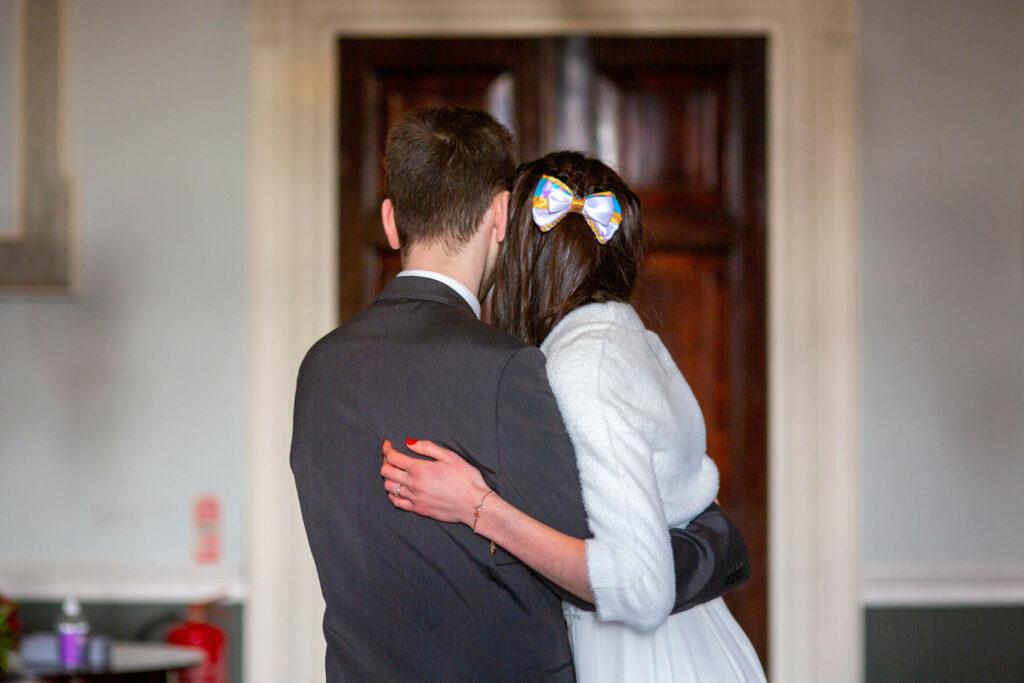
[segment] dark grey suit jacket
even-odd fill
[[[573,451],[546,378],[542,352],[476,319],[469,306],[450,287],[423,277],[393,279],[374,304],[312,346],[302,364],[298,379],[291,460],[304,521],[326,603],[327,681],[411,680],[432,681],[529,680],[573,681],[574,673],[559,601],[563,597],[503,549],[491,556],[488,541],[461,524],[440,523],[393,508],[382,488],[380,447],[384,438],[403,445],[406,438],[428,439],[456,450],[480,468],[489,485],[509,502],[552,527],[578,537],[589,537]],[[734,552],[738,537],[720,511],[708,526],[695,519],[686,532],[674,532],[680,607],[714,598],[744,579],[746,555]]]

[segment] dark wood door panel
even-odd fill
[[[641,200],[648,254],[636,304],[647,324],[660,335],[692,387],[704,413],[709,451],[721,473],[720,499],[747,539],[754,569],[754,577],[729,600],[732,611],[764,660],[767,654],[767,590],[766,381],[763,368],[765,340],[764,221],[764,41],[757,40],[605,39],[594,39],[590,46],[597,88],[597,153],[614,162]]]
[[[340,220],[339,261],[341,274],[340,319],[344,320],[371,302],[383,285],[400,270],[400,257],[387,246],[378,211],[384,197],[383,154],[388,129],[407,111],[422,106],[458,105],[489,110],[516,132],[521,154],[534,152],[524,141],[538,138],[537,80],[546,41],[529,40],[431,39],[343,39],[339,41],[339,216]]]
[[[726,259],[723,253],[694,253],[683,251],[660,251],[647,256],[642,277],[634,301],[647,327],[657,333],[673,356],[691,387],[703,412],[707,430],[707,450],[719,466],[724,490],[731,470],[728,463],[731,408],[730,294]]]
[[[640,67],[599,70],[599,97],[606,100],[598,111],[610,112],[612,120],[606,124],[617,132],[615,150],[600,150],[603,156],[611,156],[635,192],[643,196],[645,208],[657,210],[684,205],[694,207],[722,207],[727,122],[725,112],[724,82],[708,74],[694,74],[691,67],[675,73],[650,73]]]

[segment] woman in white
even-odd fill
[[[444,521],[463,522],[565,589],[596,605],[596,614],[564,604],[577,677],[583,683],[610,681],[764,681],[764,675],[753,647],[720,598],[670,617],[675,589],[669,527],[683,527],[711,503],[718,491],[718,470],[705,451],[705,424],[695,397],[660,339],[644,326],[629,302],[643,257],[639,201],[617,174],[599,161],[571,152],[557,152],[521,167],[511,196],[509,225],[493,293],[493,323],[544,350],[550,383],[576,451],[585,508],[593,537],[586,541],[561,534],[517,510],[488,488],[479,472],[456,454],[427,441],[406,442],[411,451],[434,458],[434,462],[413,459],[389,449],[381,471],[388,494],[395,506]],[[398,484],[403,486],[401,497],[392,494]]]

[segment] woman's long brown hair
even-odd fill
[[[533,345],[539,345],[568,313],[588,303],[614,301],[627,302],[632,295],[643,258],[643,242],[639,200],[618,175],[604,163],[577,152],[555,152],[519,167],[510,199],[510,213],[506,237],[497,265],[492,304],[492,320],[495,325]],[[620,203],[622,218],[618,231],[604,246],[598,242],[582,215],[570,212],[549,232],[541,232],[532,218],[532,197],[543,174],[562,180],[579,199],[596,192],[612,191]]]

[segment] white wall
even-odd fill
[[[919,566],[941,573],[955,564],[1008,565],[1023,579],[1024,555],[1024,4],[1018,0],[900,0],[863,0],[863,80],[864,552],[867,569],[896,565]]]
[[[196,495],[210,493],[222,499],[223,562],[215,574],[235,580],[242,574],[245,502],[247,305],[246,228],[247,45],[244,0],[93,0],[70,3],[69,110],[70,164],[76,175],[79,273],[79,291],[73,295],[0,297],[0,588],[6,568],[30,566],[70,574],[87,565],[109,567],[115,575],[188,573],[193,551],[192,505]]]
[[[239,576],[243,563],[246,429],[246,30],[244,1],[80,0],[71,4],[68,124],[71,164],[77,175],[80,287],[74,297],[0,297],[0,587],[5,567],[29,565],[67,569],[91,563],[141,570],[188,570],[192,551],[191,502],[200,492],[220,495],[225,513],[223,576]],[[867,564],[941,566],[965,562],[1024,564],[1024,342],[1024,6],[1017,0],[863,0],[864,555]]]
[[[19,156],[17,146],[18,118],[17,114],[20,97],[17,75],[18,51],[17,32],[20,25],[17,0],[0,0],[0,239],[13,235],[16,226],[17,204],[15,191]]]

